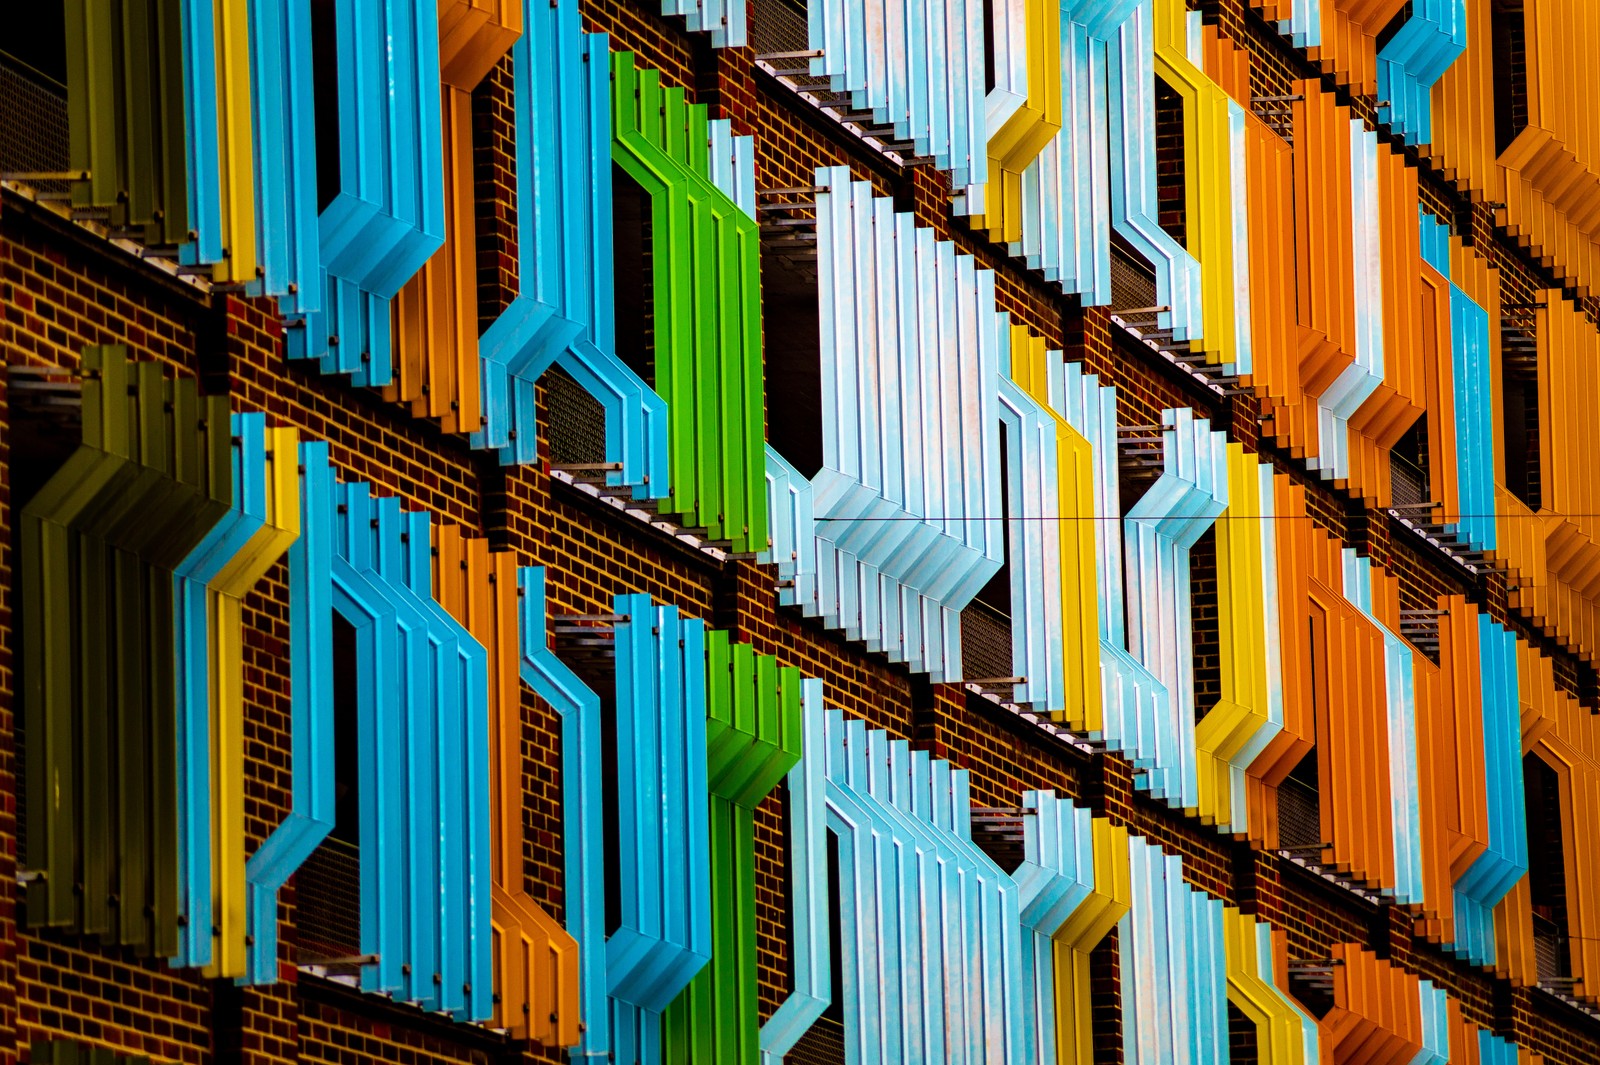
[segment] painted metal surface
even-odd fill
[[[1182,859],[1136,837],[1130,839],[1131,906],[1119,925],[1119,948],[1127,966],[1122,986],[1124,1060],[1132,1065],[1164,1065],[1168,1062],[1192,1062],[1198,1065],[1223,1065],[1228,1061],[1227,974],[1223,904],[1188,885],[1182,878]]]
[[[73,183],[71,201],[76,208],[106,208],[110,227],[134,231],[146,245],[177,245],[189,239],[190,219],[184,130],[185,110],[183,14],[178,3],[149,3],[138,0],[73,0],[64,6],[70,169],[88,173],[87,179]]]
[[[1320,1057],[1318,1024],[1287,990],[1287,952],[1284,935],[1266,923],[1227,906],[1223,917],[1227,966],[1227,1002],[1240,1011],[1255,1028],[1257,1060],[1272,1065],[1319,1065]]]
[[[763,1055],[776,1061],[821,1011],[820,991],[838,995],[843,1008],[847,1053],[854,1061],[1032,1061],[1030,1036],[1038,1030],[1028,1018],[1034,989],[1023,978],[1019,886],[972,843],[965,773],[831,710],[812,707],[806,712],[804,767],[822,762],[822,772],[791,775],[790,784],[808,789],[791,797],[791,809],[804,809],[811,834],[823,824],[839,839],[840,892],[834,913],[840,927],[842,987],[828,988],[828,932],[810,934],[812,982],[802,984],[763,1034]],[[793,867],[791,877],[807,883],[814,922],[828,911],[814,900],[828,885],[826,851],[815,845],[806,852],[822,864]],[[927,916],[920,922],[909,919],[918,909]]]
[[[646,595],[618,595],[614,602],[616,648],[616,823],[618,866],[613,877],[621,893],[618,927],[604,940],[605,984],[609,997],[611,1053],[618,1059],[650,1063],[662,1060],[662,1014],[709,961],[714,946],[707,734],[706,642],[704,622],[681,617],[676,607],[656,604]]]
[[[82,443],[21,511],[19,566],[24,639],[21,660],[21,691],[27,734],[28,837],[22,865],[40,874],[27,884],[26,918],[29,925],[69,928],[149,956],[169,957],[179,952],[178,760],[174,617],[174,572],[228,511],[234,495],[226,397],[200,397],[194,379],[168,380],[157,362],[130,363],[124,347],[102,346],[83,350]]]
[[[286,334],[290,358],[317,358],[323,372],[347,374],[358,385],[386,386],[392,379],[391,300],[443,243],[445,219],[437,4],[427,0],[360,0],[337,7],[335,42],[338,122],[338,188],[318,215],[320,269],[315,282],[323,286],[322,309],[305,313]]]
[[[893,126],[896,138],[912,141],[915,156],[932,157],[937,168],[949,171],[953,187],[980,186],[989,181],[987,152],[989,111],[985,54],[985,4],[980,0],[955,0],[943,5],[874,0],[856,4],[845,0],[817,0],[807,5],[810,48],[822,54],[810,60],[810,74],[829,78],[832,90],[849,94],[854,109],[871,111],[874,124]],[[996,23],[1006,25],[1010,10],[1021,10],[1025,0],[1003,0],[993,5]]]
[[[1425,1020],[1423,1006],[1426,982],[1351,944],[1335,944],[1332,950],[1334,1006],[1320,1021],[1324,1052],[1343,1065],[1382,1065],[1438,1060],[1437,1053],[1448,1050],[1447,1035]]]
[[[749,644],[730,644],[727,633],[712,631],[705,636],[706,741],[710,815],[711,913],[713,948],[709,962],[674,1001],[662,1018],[662,1061],[687,1063],[754,1062],[759,1053],[755,810],[799,761],[802,751],[802,683],[798,667],[780,667],[775,657],[757,654]]]
[[[803,697],[805,755],[788,776],[795,988],[761,1030],[761,1061],[779,1062],[835,998],[843,1007],[847,1053],[859,1061],[927,1061],[1090,1062],[1088,954],[1128,911],[1130,888],[1127,832],[1048,792],[1026,792],[1022,799],[1024,860],[1008,878],[972,843],[965,774],[822,706],[820,684],[807,681]],[[827,836],[838,839],[840,894],[830,898]],[[832,987],[829,926],[839,926],[841,986]]]
[[[1342,551],[1344,596],[1381,632],[1383,643],[1382,672],[1387,744],[1395,877],[1393,885],[1395,899],[1403,904],[1421,903],[1423,896],[1421,832],[1421,786],[1418,767],[1417,696],[1413,653],[1409,644],[1378,618],[1374,605],[1374,577],[1371,562],[1347,547]]]
[[[1186,808],[1198,806],[1199,790],[1194,728],[1196,718],[1189,590],[1190,549],[1228,505],[1227,438],[1185,407],[1163,411],[1162,474],[1123,517],[1128,654],[1165,688],[1165,699],[1120,699],[1115,721],[1108,715],[1105,733],[1107,745],[1121,749],[1144,774],[1135,780],[1157,797]]]
[[[493,989],[488,798],[483,784],[488,776],[487,662],[484,648],[432,598],[429,518],[426,513],[402,513],[398,498],[374,498],[364,483],[334,485],[337,508],[332,576],[334,608],[356,629],[361,856],[361,951],[379,959],[362,970],[362,989],[386,992],[463,1019],[489,1019]]]
[[[1379,119],[1401,134],[1408,145],[1432,141],[1432,87],[1463,52],[1467,42],[1467,14],[1464,0],[1414,0],[1408,17],[1377,55],[1377,91],[1380,99],[1389,103],[1378,109]]]
[[[288,549],[291,774],[291,809],[246,862],[248,936],[245,984],[265,984],[278,980],[278,891],[334,827],[336,818],[332,639],[335,482],[325,442],[300,443],[298,480],[300,535]]]
[[[807,487],[779,455],[766,460],[768,490],[790,528],[774,537],[774,551],[783,543],[797,572],[783,601],[800,603],[806,613],[939,681],[959,676],[959,612],[1002,564],[1004,526],[999,483],[1001,352],[1011,335],[1006,318],[995,309],[993,275],[941,242],[840,168],[818,174],[819,313],[822,335],[823,467]],[[809,580],[810,551],[800,546],[807,523],[814,529],[815,581]],[[1024,393],[1011,391],[1013,411],[1037,408]],[[895,406],[878,403],[879,392],[901,398]]]
[[[178,844],[180,939],[174,965],[207,967],[208,975],[234,977],[245,975],[247,934],[244,727],[245,717],[242,600],[299,536],[298,444],[293,428],[266,428],[264,414],[232,414],[232,506],[174,572],[174,641],[177,707]]]
[[[1097,520],[1093,447],[1066,418],[1066,366],[1059,352],[1048,349],[1042,338],[1029,336],[1026,327],[1015,325],[1011,328],[1010,377],[1039,408],[1041,438],[1053,427],[1054,455],[1041,458],[1056,468],[1056,483],[1042,502],[1038,533],[1024,533],[1040,540],[1038,572],[1050,575],[1038,587],[1044,606],[1041,631],[1033,628],[1041,619],[1031,618],[1029,631],[1019,635],[1013,618],[1013,643],[1030,653],[1019,674],[1031,678],[1024,692],[1035,706],[1075,719],[1081,730],[1089,717],[1100,718],[1099,650],[1096,638],[1099,624],[1099,576],[1096,565]],[[1013,603],[1033,599],[1034,591],[1017,589],[1013,574]],[[1050,688],[1040,686],[1038,695],[1031,677],[1049,678]],[[1008,455],[1008,473],[1014,468]],[[1016,537],[1015,523],[1008,532]],[[1040,613],[1030,603],[1030,613]],[[1015,688],[1012,699],[1021,699]]]
[[[563,895],[566,930],[577,945],[575,981],[564,954],[560,976],[574,985],[556,993],[558,1003],[575,994],[578,1009],[559,1014],[560,1038],[568,1038],[577,1024],[575,1056],[605,1057],[610,1049],[605,944],[606,935],[603,800],[601,699],[550,649],[547,637],[545,575],[543,567],[521,567],[516,574],[519,595],[520,677],[560,716],[562,727],[563,833],[564,864]],[[532,1011],[549,1002],[550,989],[524,981]],[[502,985],[502,996],[517,986],[514,978]]]
[[[709,33],[713,48],[742,48],[748,45],[748,20],[747,5],[739,0],[661,0],[662,14],[685,16],[689,31]]]
[[[1516,636],[1481,614],[1479,618],[1479,658],[1481,665],[1484,777],[1487,787],[1488,833],[1487,848],[1455,882],[1455,938],[1448,946],[1454,953],[1479,965],[1493,965],[1496,959],[1496,940],[1492,910],[1528,870],[1528,849],[1523,774],[1519,685]]]
[[[957,214],[969,214],[995,243],[1012,244],[1022,240],[1024,219],[1022,174],[1062,130],[1061,5],[1059,0],[1009,0],[991,5],[990,49],[996,84],[988,89],[986,100],[988,184],[969,186],[953,205]]]
[[[251,88],[250,0],[181,0],[180,7],[185,166],[187,202],[192,232],[179,251],[185,264],[215,264],[212,280],[256,285],[258,267],[253,111]],[[171,61],[163,49],[159,62]]]
[[[432,565],[435,593],[441,605],[484,647],[487,657],[488,764],[487,781],[490,852],[490,917],[493,933],[495,1026],[548,1046],[575,1044],[580,1034],[578,943],[530,894],[523,869],[527,832],[524,826],[523,669],[525,658],[539,654],[525,645],[544,637],[542,584],[531,589],[538,603],[528,604],[530,582],[519,585],[515,555],[509,552],[490,552],[486,539],[466,537],[458,526],[441,524],[435,528]],[[524,633],[522,621],[535,606],[538,610]]]
[[[497,449],[502,463],[524,463],[538,460],[537,381],[551,365],[560,365],[605,408],[606,460],[622,464],[611,483],[634,486],[639,497],[662,498],[670,480],[666,405],[618,355],[615,340],[611,215],[611,132],[609,51],[606,36],[583,33],[575,0],[561,0],[555,5],[526,3],[523,32],[512,50],[516,169],[526,179],[517,181],[518,292],[506,309],[486,327],[479,341],[484,422],[472,438],[475,446]]]
[[[248,7],[249,29],[252,152],[254,156],[255,235],[262,292],[277,299],[279,311],[290,318],[321,310],[323,291],[318,272],[320,259],[316,203],[315,100],[310,6],[290,0],[253,0]]]
[[[1216,523],[1217,582],[1221,697],[1195,725],[1195,742],[1198,764],[1198,813],[1203,821],[1234,832],[1250,831],[1247,775],[1250,767],[1282,730],[1284,721],[1283,648],[1275,636],[1279,626],[1277,563],[1277,527],[1272,466],[1257,462],[1236,444],[1227,445],[1228,506]]]
[[[671,494],[667,505],[689,525],[706,529],[712,540],[729,540],[735,552],[763,551],[768,545],[764,476],[764,380],[761,356],[760,235],[750,204],[742,206],[725,189],[747,183],[723,169],[720,185],[713,161],[730,166],[749,152],[712,160],[713,126],[703,105],[689,105],[683,88],[662,86],[660,72],[636,67],[631,53],[616,53],[611,60],[612,160],[644,188],[651,201],[653,335],[656,383],[667,402]]]
[[[1159,226],[1156,176],[1154,0],[1144,0],[1120,26],[1107,51],[1109,175],[1111,228],[1155,269],[1156,304],[1169,309],[1156,313],[1159,326],[1171,329],[1174,340],[1183,341],[1205,335],[1203,285],[1200,264]]]

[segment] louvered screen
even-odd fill
[[[1409,460],[1398,453],[1391,451],[1391,506],[1398,507],[1414,506],[1428,501],[1425,473]]]
[[[600,463],[606,461],[605,414],[601,405],[564,371],[556,367],[544,377],[548,407],[548,427],[551,461],[555,463]]]
[[[1011,676],[1013,663],[1010,619],[993,608],[975,599],[963,610],[961,618],[962,648],[962,673],[964,677],[982,678]]]
[[[791,1065],[844,1065],[846,1060],[842,1024],[830,1018],[819,1018],[788,1054],[785,1059]]]
[[[1156,305],[1156,289],[1153,275],[1127,251],[1113,243],[1111,251],[1111,273],[1112,307],[1114,313],[1121,308],[1149,307]]]
[[[805,0],[755,0],[751,8],[749,30],[750,44],[758,55],[785,52],[803,51],[809,49],[809,35]],[[782,66],[803,66],[804,60],[782,62]]]
[[[1313,847],[1322,843],[1318,792],[1303,782],[1291,777],[1284,780],[1278,789],[1279,845],[1285,848]]]
[[[329,836],[307,859],[296,874],[296,930],[300,959],[350,956],[360,953],[360,851],[358,846]]]
[[[20,62],[0,52],[0,171],[63,171],[70,166],[65,86],[52,83],[43,75],[23,72]],[[37,188],[47,191],[67,191],[66,182],[30,182]]]

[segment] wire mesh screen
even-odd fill
[[[1111,268],[1112,308],[1114,312],[1123,308],[1150,307],[1156,305],[1156,288],[1153,274],[1134,258],[1131,253],[1113,244],[1111,251]]]
[[[749,26],[749,42],[758,55],[787,52],[805,51],[809,49],[808,15],[805,0],[755,0],[750,11]],[[784,61],[784,66],[804,66],[804,60]]]
[[[1537,976],[1541,983],[1558,981],[1569,976],[1565,938],[1562,932],[1554,923],[1539,915],[1535,915],[1533,933]]]
[[[1425,473],[1408,459],[1397,452],[1391,451],[1391,492],[1392,506],[1398,507],[1415,506],[1429,501]]]
[[[1285,848],[1303,848],[1314,847],[1322,843],[1318,792],[1303,781],[1288,777],[1278,787],[1279,846]]]
[[[360,850],[358,846],[330,836],[304,862],[295,877],[297,914],[295,924],[299,957],[303,960],[311,958],[346,957],[360,953]]]
[[[842,1065],[846,1062],[843,1027],[838,1021],[828,1017],[818,1019],[784,1059],[793,1065]]]
[[[606,462],[605,416],[603,407],[571,377],[559,368],[553,368],[544,378],[548,408],[548,427],[551,461],[555,463],[599,463]]]
[[[62,171],[69,167],[69,136],[65,86],[56,85],[43,75],[25,69],[21,62],[0,51],[0,171]],[[36,188],[51,191],[67,191],[66,182],[33,182]]]
[[[1007,677],[1012,675],[1012,654],[1011,623],[1008,616],[980,601],[975,600],[963,610],[961,618],[962,653],[962,670],[964,676],[974,678]]]

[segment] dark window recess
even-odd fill
[[[830,831],[826,836],[828,855],[828,897],[830,901],[830,957],[832,993],[830,1003],[786,1056],[785,1061],[794,1065],[846,1065],[842,983],[843,968],[841,953],[842,940],[837,915],[840,902],[837,840]]]
[[[961,619],[963,676],[969,678],[1003,678],[1012,676],[1014,665],[1012,642],[1011,595],[1009,564],[1011,529],[1006,427],[1000,426],[1000,459],[1001,513],[1007,515],[1002,540],[1003,561],[1001,566],[963,611]],[[1003,694],[1009,695],[1010,686],[1005,684]]]
[[[1560,809],[1560,779],[1555,770],[1536,754],[1525,755],[1523,765],[1529,859],[1529,884],[1537,972],[1540,983],[1562,983],[1571,976],[1570,957],[1567,938],[1568,918],[1564,848]]]
[[[602,702],[601,718],[603,783],[603,844],[606,874],[605,893],[605,926],[607,938],[621,927],[622,905],[620,825],[618,815],[620,808],[619,774],[616,770],[618,745],[617,710],[613,683],[598,693]]]
[[[81,444],[81,406],[46,406],[44,394],[25,391],[20,385],[21,378],[14,375],[9,396],[11,459],[9,467],[13,513],[18,515]],[[13,718],[15,787],[17,851],[21,868],[29,868],[28,838],[25,715],[20,702]],[[21,615],[15,630],[17,661],[22,661],[32,628]],[[21,558],[22,521],[10,521],[10,558]],[[0,121],[10,120],[9,114],[0,114]]]
[[[336,0],[312,0],[311,7],[312,46],[318,210],[323,211],[338,195],[341,188],[340,131],[340,95]]]
[[[971,813],[971,833],[973,842],[998,866],[1008,873],[1014,873],[1025,860],[1025,820],[1033,814],[1021,808],[1013,807],[998,808],[974,807]]]
[[[1321,861],[1324,843],[1320,819],[1320,778],[1317,747],[1313,736],[1313,746],[1280,784],[1277,793],[1279,848],[1291,851],[1309,861]],[[1311,681],[1314,728],[1319,726],[1327,711],[1326,618],[1321,608],[1313,604],[1309,619]]]
[[[1193,661],[1192,666],[1195,721],[1199,721],[1221,697],[1220,630],[1216,529],[1214,525],[1203,533],[1190,550],[1190,599]]]
[[[1502,312],[1502,410],[1506,487],[1533,511],[1540,508],[1542,495],[1542,470],[1540,440],[1540,413],[1535,310],[1529,306],[1506,304]]]
[[[619,357],[648,385],[655,387],[651,197],[620,165],[614,163],[612,169],[613,191],[613,234],[616,338]]]
[[[1426,415],[1422,415],[1390,450],[1391,506],[1399,508],[1412,507],[1432,501],[1430,497],[1431,486],[1428,470],[1427,432]]]
[[[30,0],[30,2],[10,5],[6,15],[7,29],[4,46],[0,50],[0,64],[23,71],[26,75],[49,88],[59,90],[66,82],[65,0]]]
[[[1490,39],[1493,53],[1494,109],[1496,155],[1503,153],[1528,124],[1528,76],[1526,54],[1526,34],[1522,0],[1494,0],[1491,11]]]
[[[44,29],[29,30],[28,19],[34,14],[32,5],[21,5],[7,17],[22,18],[23,27],[6,41],[5,50],[0,52],[0,172],[60,172],[70,167],[70,142],[64,69],[44,71],[36,64],[53,60],[18,45],[32,40],[31,33],[46,34]],[[27,183],[44,192],[66,192],[70,186],[65,182],[31,180]],[[57,38],[62,38],[61,7],[58,3],[43,6],[52,11]],[[64,49],[64,39],[56,42]]]
[[[1157,75],[1154,80],[1155,98],[1158,223],[1180,246],[1187,247],[1185,168],[1184,106],[1182,96]]]
[[[546,408],[544,423],[547,428],[550,459],[553,464],[588,464],[606,462],[605,415],[603,406],[561,368],[553,367],[541,380]]]
[[[1375,53],[1381,53],[1393,38],[1412,16],[1414,6],[1412,0],[1408,0],[1378,34],[1375,41]]]
[[[519,291],[516,183],[518,178],[514,153],[506,149],[516,138],[512,110],[504,105],[511,92],[511,57],[507,54],[471,93],[471,122],[473,147],[474,209],[479,327],[480,336],[509,306]]]
[[[986,93],[994,91],[997,83],[997,76],[994,34],[994,0],[984,0],[983,9],[985,76]]]
[[[758,55],[786,52],[802,52],[810,49],[807,0],[752,0],[749,12],[749,42],[753,51]],[[791,65],[784,60],[777,65],[787,68]]]
[[[826,835],[829,912],[829,949],[831,986],[834,990],[829,1003],[820,1019],[840,1026],[841,1034],[844,1017],[842,1005],[844,998],[842,928],[839,918],[844,902],[842,898],[842,881],[838,837],[830,830]]]
[[[822,426],[822,390],[818,284],[814,271],[781,250],[766,247],[773,240],[791,239],[780,233],[767,238],[764,230],[762,261],[763,353],[767,383],[768,442],[803,476],[813,478],[823,465]],[[771,211],[763,222],[800,232],[812,227],[786,224],[803,221],[803,215],[787,211]]]
[[[1119,929],[1114,927],[1089,953],[1090,1017],[1093,1065],[1123,1065],[1122,998],[1121,987]]]
[[[335,611],[333,618],[333,695],[336,824],[320,846],[306,860],[295,876],[296,932],[299,961],[358,955],[361,942],[359,732],[356,629]]]
[[[1259,1065],[1259,1037],[1256,1024],[1230,1000],[1227,1004],[1229,1061],[1230,1065]]]

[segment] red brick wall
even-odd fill
[[[707,619],[824,682],[827,702],[970,770],[974,802],[1013,806],[1029,788],[1054,788],[1184,857],[1188,881],[1287,930],[1290,957],[1325,957],[1338,942],[1382,943],[1396,962],[1449,988],[1475,1021],[1510,1023],[1517,1039],[1563,1064],[1600,1060],[1600,1027],[1577,1025],[1528,991],[1515,992],[1411,939],[1409,925],[1137,793],[1126,761],[1067,751],[999,709],[976,704],[956,688],[931,686],[773,602],[770,574],[748,560],[720,565],[555,483],[536,466],[508,470],[364,392],[283,359],[281,332],[266,302],[224,297],[226,333],[209,329],[207,305],[102,245],[79,247],[8,198],[0,215],[0,294],[7,359],[73,365],[86,343],[127,343],[135,355],[230,387],[236,409],[259,411],[328,443],[337,470],[477,533],[491,534],[524,563],[548,566],[551,613],[607,613],[616,593],[643,591]],[[0,376],[0,795],[0,1065],[14,1058],[16,1043],[57,1033],[171,1060],[466,1061],[515,1056],[482,1032],[456,1032],[416,1011],[356,996],[295,972],[293,883],[280,898],[282,985],[242,991],[160,963],[133,961],[74,937],[19,932],[16,927],[10,481],[11,443],[5,380]],[[1152,423],[1164,407],[1196,403],[1191,386],[1114,337],[1105,309],[1083,310],[951,219],[947,182],[927,166],[902,169],[869,154],[849,132],[806,110],[768,78],[751,73],[749,50],[714,52],[639,0],[598,0],[585,6],[586,25],[600,31],[756,137],[760,186],[809,185],[819,166],[845,165],[995,272],[1001,305],[1028,327],[1119,388],[1124,424]],[[289,805],[285,573],[279,565],[246,600],[247,831],[253,847],[284,815]],[[474,97],[481,314],[491,316],[507,303],[516,283],[508,66],[502,64]],[[560,723],[543,701],[525,692],[523,751],[529,891],[554,913],[561,914]],[[1447,567],[1378,520],[1352,514],[1349,499],[1323,482],[1297,472],[1315,521],[1397,573],[1408,604],[1460,589]],[[762,1017],[767,1016],[787,991],[787,843],[776,797],[757,810],[756,845]],[[1235,0],[1218,0],[1202,8],[1252,54],[1252,85],[1257,93],[1282,93],[1305,66]],[[1094,959],[1097,1062],[1121,1062],[1115,935]],[[1538,288],[1536,273],[1477,210],[1469,213],[1475,242],[1501,267],[1508,300]],[[1203,411],[1254,450],[1255,403],[1241,396],[1229,403],[1207,400]],[[1428,206],[1451,218],[1459,205],[1442,182],[1423,181]],[[1577,691],[1589,668],[1559,654],[1556,671]],[[1490,582],[1490,608],[1505,620],[1504,590]],[[525,1060],[565,1060],[551,1051],[525,1055]],[[1497,1018],[1496,996],[1512,1006]]]

